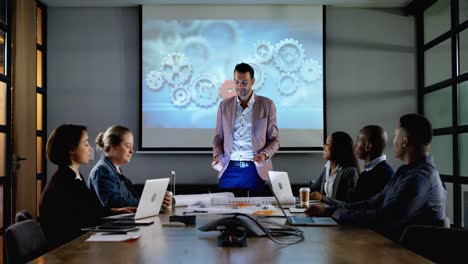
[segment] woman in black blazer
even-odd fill
[[[315,200],[321,200],[327,203],[326,199],[331,198],[343,201],[348,201],[357,183],[359,172],[359,166],[356,158],[354,154],[354,144],[352,138],[345,132],[338,131],[333,133],[327,137],[324,147],[323,157],[328,161],[319,178],[310,186],[311,192],[310,199]]]
[[[132,208],[109,208],[103,207],[100,203],[90,192],[87,187],[81,174],[78,170],[80,164],[85,164],[89,162],[89,154],[92,149],[89,143],[87,131],[86,127],[77,125],[62,125],[54,130],[49,137],[46,148],[47,158],[58,167],[45,188],[40,204],[40,222],[42,227],[51,246],[55,247],[71,240],[82,234],[81,228],[98,225],[101,217],[115,213],[135,212]]]

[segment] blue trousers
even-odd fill
[[[256,167],[252,162],[250,166],[246,167],[239,167],[234,165],[231,161],[230,163],[219,180],[219,188],[249,188],[249,193],[253,194],[260,193],[264,188],[265,180],[261,179],[256,169]]]

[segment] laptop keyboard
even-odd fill
[[[288,218],[291,223],[301,224],[310,223],[315,223],[315,222],[312,217],[308,217],[294,216],[289,216]]]

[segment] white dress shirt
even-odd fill
[[[241,103],[238,96],[237,99],[234,127],[233,142],[233,148],[231,154],[230,160],[239,161],[252,161],[254,156],[251,139],[253,116],[253,105],[255,101],[255,96],[252,92],[252,95],[245,109],[242,108]]]
[[[80,174],[78,170],[77,172],[73,167],[69,165],[70,168],[74,171],[76,175],[75,180],[79,180],[81,181],[84,179],[82,179]]]
[[[330,161],[328,161],[325,166],[326,170],[325,171],[325,179],[324,188],[325,194],[326,196],[334,198],[333,195],[333,190],[334,182],[336,178],[337,172],[341,170],[342,169],[340,165],[337,165],[336,170],[330,176],[330,165],[331,167]]]

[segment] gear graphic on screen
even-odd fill
[[[192,72],[192,67],[191,63],[187,57],[183,54],[179,53],[171,53],[164,58],[162,62],[161,70],[164,78],[167,82],[173,85],[177,85],[182,84],[186,82],[190,79]]]
[[[247,58],[243,60],[243,62],[248,64],[253,68],[254,72],[255,84],[251,87],[255,90],[253,91],[258,91],[262,88],[266,78],[266,75],[263,66],[254,59],[250,58]]]
[[[201,23],[200,20],[176,20],[176,22],[179,32],[181,32],[181,34],[185,35],[197,32],[199,28]]]
[[[220,94],[223,99],[226,99],[231,97],[236,96],[236,85],[234,81],[232,80],[225,80],[221,86],[220,89]]]
[[[297,40],[291,39],[284,39],[279,42],[276,46],[275,53],[274,57],[275,57],[274,61],[279,70],[283,72],[293,72],[298,70],[301,66],[303,62],[304,58],[304,54],[305,52],[302,46]]]
[[[191,95],[189,89],[183,86],[176,86],[171,89],[171,99],[173,104],[178,107],[183,107],[190,103],[191,99]]]
[[[156,91],[161,89],[162,88],[165,81],[163,76],[161,72],[153,70],[154,71],[149,72],[146,77],[146,82],[149,88]]]
[[[182,38],[179,33],[177,29],[178,27],[176,22],[171,20],[161,24],[161,26],[159,27],[157,35],[154,41],[159,46],[159,50],[162,54],[166,54],[177,51],[177,49],[182,42]]]
[[[224,49],[227,47],[233,47],[239,43],[239,27],[235,21],[229,20],[208,20],[200,27],[199,34],[200,36],[211,40],[216,40],[212,43],[211,47],[215,49],[223,47]],[[220,56],[227,56],[228,54],[219,53]]]
[[[258,41],[255,45],[255,52],[257,61],[261,63],[266,63],[270,61],[273,57],[274,53],[274,48],[270,42],[269,41],[261,40],[263,41]]]
[[[291,95],[295,93],[297,89],[298,85],[298,82],[296,78],[291,74],[287,73],[283,73],[280,77],[279,82],[279,90],[281,94],[286,95]]]
[[[302,77],[305,81],[310,82],[317,80],[322,76],[322,68],[316,60],[312,59],[309,59],[304,61],[302,66],[300,70]]]
[[[182,45],[181,44],[180,50],[183,54],[189,58],[194,65],[196,65],[198,70],[206,65],[211,59],[212,54],[207,41],[201,37],[195,36],[193,37],[187,37]]]
[[[213,106],[219,99],[219,83],[217,82],[215,77],[209,74],[202,74],[195,77],[192,81],[192,99],[198,106],[207,108]]]

